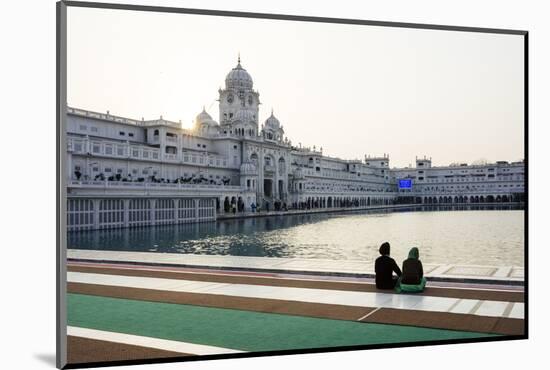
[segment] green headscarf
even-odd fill
[[[410,249],[408,256],[409,259],[414,259],[418,260],[419,258],[419,251],[417,247],[414,247]]]

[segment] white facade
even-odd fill
[[[474,200],[481,194],[508,195],[523,193],[523,163],[505,164],[500,162],[494,165],[432,168],[430,161],[418,162],[415,169],[390,169],[388,155],[360,160],[344,160],[323,155],[322,149],[295,147],[286,136],[283,126],[273,113],[260,125],[260,94],[254,89],[252,78],[239,62],[227,75],[224,89],[219,90],[219,123],[204,110],[197,116],[193,129],[183,129],[180,123],[161,118],[154,120],[137,120],[68,107],[67,127],[68,145],[67,156],[69,229],[90,229],[213,220],[219,213],[249,211],[259,206],[263,209],[296,208],[326,208],[393,204],[404,201],[428,203],[428,199],[459,195]],[[413,179],[413,190],[398,190],[397,179]]]
[[[524,162],[516,162],[510,163],[502,161],[491,163],[476,165],[459,164],[451,166],[437,167],[432,167],[430,158],[416,158],[416,166],[413,168],[393,169],[392,174],[397,180],[402,179],[412,180],[412,189],[397,189],[400,199],[413,198],[414,203],[474,203],[513,202],[524,201],[525,184],[524,167]]]

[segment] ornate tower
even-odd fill
[[[230,71],[226,77],[225,82],[225,89],[219,89],[219,111],[220,117],[219,121],[222,127],[230,130],[235,133],[245,136],[254,136],[258,134],[259,100],[259,93],[253,90],[253,81],[250,75],[241,65],[239,56],[237,66]]]

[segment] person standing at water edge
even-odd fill
[[[423,274],[423,267],[421,262],[419,259],[419,252],[418,248],[414,247],[409,251],[408,257],[403,263],[403,272],[400,278],[396,287],[397,291],[412,292],[422,292],[426,284],[426,280]]]
[[[398,277],[402,275],[401,271],[393,258],[390,257],[390,245],[388,242],[384,242],[379,249],[381,256],[376,259],[375,263],[376,283],[376,287],[379,289],[393,289],[397,282]],[[392,276],[394,271],[396,273],[397,277]]]

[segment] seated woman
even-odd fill
[[[426,280],[423,274],[423,267],[421,262],[419,259],[419,251],[417,247],[413,247],[410,251],[407,259],[403,263],[403,267],[402,274],[395,289],[399,292],[401,291],[406,292],[422,292],[424,289],[426,284]]]

